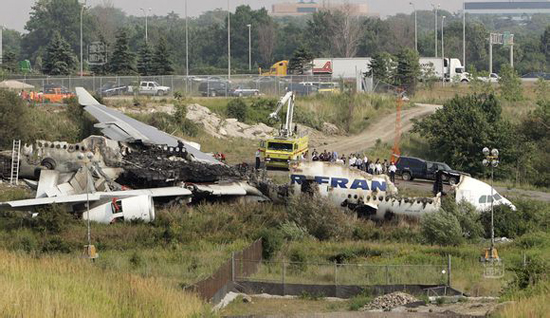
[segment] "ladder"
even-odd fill
[[[11,167],[10,184],[13,185],[18,185],[19,169],[20,156],[21,146],[21,141],[19,140],[13,140],[11,163]]]

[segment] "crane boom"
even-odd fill
[[[287,107],[286,119],[285,123],[280,131],[280,136],[289,137],[292,135],[293,114],[294,112],[294,94],[292,91],[288,91],[279,101],[277,107],[275,111],[268,116],[273,119],[279,119],[278,115],[281,110],[286,103]]]

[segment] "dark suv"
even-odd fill
[[[212,81],[208,80],[210,81],[201,82],[198,89],[202,96],[213,96],[211,97],[220,96],[227,96],[228,92],[228,83],[223,81],[216,80]]]
[[[446,163],[427,161],[419,158],[402,156],[398,158],[396,165],[397,169],[396,174],[402,176],[403,180],[408,181],[417,178],[422,179],[435,180],[437,171],[440,170],[447,172],[443,176],[443,180],[452,185],[457,184],[460,179],[460,175],[465,175],[467,174],[451,169]]]

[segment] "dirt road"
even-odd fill
[[[321,151],[325,149],[328,151],[336,151],[340,154],[348,154],[351,152],[358,152],[369,148],[375,145],[377,138],[384,142],[393,141],[395,133],[395,123],[396,115],[393,113],[379,120],[360,134],[353,136],[342,136],[330,137],[321,144],[312,145]],[[401,131],[406,132],[412,128],[412,119],[428,115],[436,111],[442,105],[420,104],[417,103],[415,107],[401,111]]]

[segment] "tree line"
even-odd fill
[[[253,10],[244,4],[230,14],[231,24],[231,54],[234,71],[240,73],[248,72],[248,25],[250,23],[254,74],[258,67],[266,68],[280,60],[290,60],[296,53],[313,57],[371,57],[384,52],[397,56],[404,48],[414,49],[414,14],[399,14],[383,19],[372,17],[356,17],[346,5],[341,10],[324,11],[301,17],[271,17],[265,9]],[[110,65],[94,69],[86,63],[85,70],[103,73],[114,73],[122,68],[125,73],[153,74],[163,69],[160,65],[152,66],[154,57],[170,71],[181,74],[185,73],[186,57],[186,20],[174,12],[161,16],[154,15],[148,18],[148,44],[145,40],[145,17],[128,15],[120,9],[106,3],[83,10],[83,35],[85,52],[90,42],[99,41],[106,43],[108,50],[108,61]],[[80,48],[80,16],[82,5],[73,0],[37,0],[33,6],[23,34],[13,30],[4,30],[4,69],[8,72],[17,72],[17,62],[24,59],[30,60],[36,72],[50,73],[60,71],[74,74],[78,67],[73,63]],[[550,53],[550,16],[539,14],[519,21],[509,17],[487,16],[467,16],[466,64],[480,70],[488,70],[488,33],[508,31],[515,34],[515,66],[520,74],[537,71],[549,71]],[[227,66],[227,37],[228,11],[216,9],[188,19],[189,53],[189,70],[191,74],[225,73]],[[462,19],[460,15],[440,10],[439,16],[446,15],[445,36],[445,50],[447,57],[462,58]],[[433,11],[418,11],[418,52],[420,56],[435,56],[434,15]],[[493,49],[494,69],[499,73],[501,65],[508,64],[509,54],[507,48],[495,45]],[[45,61],[53,58],[49,49],[62,45],[62,64],[59,60]],[[439,25],[437,44],[441,53],[441,30]],[[57,63],[59,67],[50,67]]]

